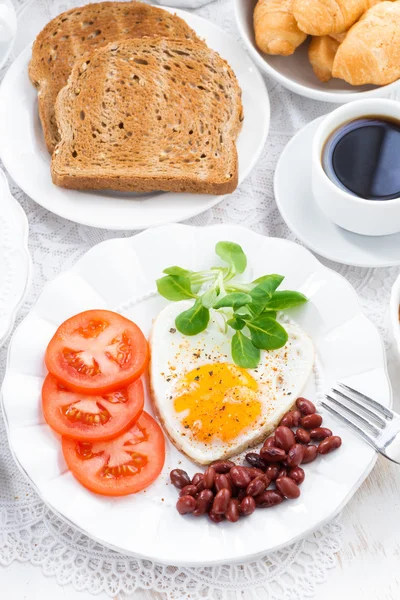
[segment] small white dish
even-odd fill
[[[0,156],[6,168],[19,187],[41,206],[64,218],[89,226],[115,230],[138,230],[161,224],[181,221],[200,214],[223,200],[224,196],[197,194],[170,193],[128,194],[109,191],[99,192],[68,190],[53,185],[50,172],[50,157],[45,146],[37,109],[37,92],[28,77],[28,65],[31,55],[31,47],[24,50],[7,72],[0,89],[0,114],[7,114],[7,119],[0,119]],[[247,177],[259,158],[264,147],[269,128],[270,108],[268,93],[261,75],[238,42],[214,24],[193,14],[175,9],[167,9],[183,18],[207,44],[228,61],[237,76],[241,88],[245,119],[237,143],[239,159],[239,184]]]
[[[311,181],[311,155],[314,136],[320,124],[325,117],[320,117],[302,128],[290,141],[282,152],[277,165],[274,178],[274,190],[276,202],[282,217],[298,239],[314,252],[328,259],[344,264],[365,267],[386,267],[400,264],[400,234],[396,234],[384,236],[368,236],[356,234],[341,228],[333,223],[318,206],[313,197]]]
[[[15,9],[12,0],[0,0],[0,69],[5,65],[10,55],[17,32],[17,19]]]
[[[389,310],[390,312],[390,322],[392,333],[393,338],[398,355],[400,356],[400,274],[393,284],[391,293]]]
[[[324,170],[323,163],[324,147],[331,136],[345,124],[356,120],[370,117],[377,118],[381,117],[391,120],[400,121],[400,105],[397,101],[386,99],[364,99],[346,104],[327,114],[320,123],[313,139],[311,163],[312,175],[312,190],[315,201],[324,213],[336,224],[351,232],[369,236],[384,236],[400,233],[400,197],[384,201],[366,199],[355,195],[333,182]],[[388,155],[382,149],[381,158]],[[392,172],[387,168],[387,178]],[[357,170],[355,162],[353,168]]]
[[[386,86],[375,86],[371,85],[357,86],[352,86],[339,79],[332,79],[328,82],[321,82],[315,75],[308,59],[308,39],[297,49],[293,55],[288,57],[267,55],[260,51],[255,44],[253,24],[253,13],[257,0],[234,0],[236,20],[240,34],[250,55],[262,71],[290,90],[300,95],[316,100],[335,103],[343,103],[364,98],[388,96],[389,93],[399,89],[400,85],[400,80]]]
[[[229,240],[240,243],[248,258],[250,279],[272,272],[285,274],[284,287],[301,291],[309,297],[309,304],[290,314],[313,340],[319,360],[303,394],[317,401],[337,380],[343,380],[387,405],[391,405],[391,390],[387,373],[384,347],[377,330],[364,314],[354,289],[342,276],[324,266],[305,248],[286,240],[264,237],[242,227],[225,225],[206,227],[171,225],[149,230],[130,238],[109,240],[94,247],[71,268],[46,285],[35,306],[16,331],[9,346],[8,364],[2,389],[2,401],[10,446],[17,461],[44,501],[54,510],[93,538],[120,551],[167,564],[201,566],[248,561],[296,541],[320,527],[340,511],[359,487],[374,465],[376,456],[372,448],[341,423],[321,410],[327,426],[344,439],[341,450],[308,465],[300,499],[279,505],[271,510],[259,511],[233,525],[227,522],[216,526],[207,519],[182,518],[176,511],[177,490],[168,483],[170,470],[178,466],[192,474],[200,469],[167,441],[166,463],[160,478],[144,492],[122,498],[106,498],[90,493],[77,482],[66,468],[58,439],[45,424],[41,410],[40,393],[46,371],[43,358],[47,344],[62,321],[80,311],[95,307],[119,311],[136,322],[148,336],[154,318],[168,302],[155,293],[155,280],[166,266],[176,265],[200,271],[215,264],[214,246],[218,241]],[[153,411],[147,396],[146,410]]]
[[[23,301],[30,280],[31,266],[31,260],[28,248],[28,223],[26,215],[21,207],[11,194],[5,174],[0,168],[0,346],[5,342],[14,324],[17,312]]]

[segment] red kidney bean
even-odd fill
[[[205,486],[204,479],[198,482],[196,486],[196,489],[198,493],[206,489]]]
[[[170,478],[171,482],[176,488],[181,489],[187,485],[188,485],[192,482],[191,481],[188,475],[184,470],[179,469],[175,469],[170,472]]]
[[[245,457],[246,461],[253,467],[265,470],[268,466],[258,453],[247,453]]]
[[[316,459],[318,453],[317,448],[317,447],[313,445],[309,445],[304,447],[304,454],[302,462],[303,465],[308,464],[312,462]]]
[[[211,466],[204,471],[203,478],[205,488],[208,489],[212,489],[213,486],[216,473],[214,468]]]
[[[296,410],[290,410],[283,416],[279,424],[281,426],[285,426],[290,428],[293,427],[297,427],[299,423],[301,416],[301,415],[300,411]]]
[[[309,430],[320,427],[322,423],[322,416],[316,413],[312,414],[310,414],[305,416],[301,418],[300,423],[301,427],[305,429]]]
[[[327,428],[318,427],[318,428],[313,429],[310,431],[310,435],[311,439],[316,440],[322,440],[328,437],[332,436],[332,431]]]
[[[203,473],[197,472],[193,477],[191,482],[192,484],[197,486],[197,484],[201,481],[203,481]]]
[[[241,502],[246,496],[246,490],[244,489],[240,489],[237,494],[237,499]]]
[[[304,446],[300,444],[294,444],[296,445],[292,446],[287,455],[286,462],[288,467],[296,467],[300,465],[304,457]]]
[[[247,488],[247,487],[251,480],[251,475],[247,469],[239,466],[234,466],[230,471],[230,475],[232,482],[236,487],[241,488]]]
[[[269,508],[277,505],[281,503],[284,499],[283,495],[279,491],[275,490],[268,490],[256,497],[256,503],[258,507],[263,508]]]
[[[223,488],[215,495],[212,507],[212,511],[217,514],[225,514],[228,508],[229,502],[231,498],[231,493],[229,489]]]
[[[318,448],[318,453],[324,455],[329,453],[337,449],[342,445],[342,441],[340,437],[338,436],[329,436],[319,443]]]
[[[265,471],[261,469],[254,467],[249,467],[248,470],[252,478],[255,478],[259,476],[263,476],[265,475]]]
[[[288,411],[288,412],[284,414],[279,423],[279,426],[293,427],[293,420],[291,412],[293,411]]]
[[[240,504],[238,500],[236,499],[231,499],[229,503],[227,511],[226,510],[225,516],[227,520],[233,523],[238,521],[240,516]]]
[[[279,492],[285,497],[289,499],[294,499],[300,497],[300,489],[293,479],[286,477],[281,477],[276,480],[276,487]]]
[[[296,405],[297,407],[300,411],[303,416],[316,413],[316,408],[314,404],[309,400],[305,398],[301,397],[299,397],[296,401]]]
[[[263,448],[268,448],[275,447],[275,437],[274,435],[266,439],[263,445]]]
[[[275,481],[277,479],[279,472],[279,466],[273,464],[269,466],[268,467],[265,472],[266,477],[271,481]]]
[[[219,523],[225,519],[223,518],[225,518],[223,514],[218,514],[211,510],[208,514],[209,519],[213,522],[215,523]]]
[[[286,454],[284,450],[280,448],[274,447],[270,447],[272,448],[262,448],[260,452],[261,455],[264,460],[269,463],[273,463],[280,462],[286,459]]]
[[[225,477],[228,479],[231,491],[232,497],[238,496],[237,495],[238,491],[237,487],[233,484],[231,476],[229,471],[229,473],[226,473]]]
[[[287,468],[285,467],[281,467],[278,472],[276,479],[280,478],[281,477],[287,476]]]
[[[179,498],[176,504],[176,507],[178,511],[181,515],[192,513],[196,507],[196,500],[193,496],[187,495]]]
[[[240,511],[243,516],[248,516],[252,514],[255,511],[256,507],[256,503],[253,497],[249,496],[245,496],[241,501],[240,506]]]
[[[269,481],[267,480],[265,476],[259,476],[252,480],[248,485],[246,489],[246,495],[251,496],[257,496],[267,488],[267,483],[269,486]]]
[[[231,468],[235,466],[235,465],[236,464],[229,460],[219,460],[214,462],[210,465],[214,468],[215,472],[219,474],[225,474],[229,472]]]
[[[182,496],[188,495],[193,496],[197,493],[197,489],[195,485],[189,484],[180,490],[179,494],[180,498]]]
[[[199,493],[196,503],[196,507],[193,511],[193,515],[197,517],[197,516],[201,516],[208,512],[211,508],[214,496],[213,492],[209,489],[205,489]]]
[[[300,428],[298,428],[295,434],[295,438],[298,443],[307,444],[309,444],[311,439],[310,436],[309,432],[304,429]]]
[[[297,485],[301,485],[305,478],[305,473],[303,469],[301,467],[297,466],[297,467],[290,469],[288,473],[288,477],[290,477]]]
[[[298,427],[300,422],[301,416],[301,412],[298,410],[293,410],[291,411],[292,415],[293,425],[294,427]]]
[[[295,438],[294,434],[291,429],[286,426],[281,425],[276,429],[275,434],[275,446],[282,449],[286,452],[295,444]]]
[[[225,488],[232,492],[232,488],[230,480],[227,475],[228,474],[216,474],[214,482],[214,486],[217,492],[221,491],[220,490]]]

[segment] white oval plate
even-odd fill
[[[26,215],[20,205],[11,194],[5,174],[0,168],[0,346],[5,342],[13,326],[18,309],[21,305],[30,280],[31,260],[28,248],[28,223]]]
[[[182,221],[199,214],[219,203],[225,196],[173,193],[128,194],[109,191],[91,192],[64,189],[53,185],[50,172],[50,157],[45,146],[37,108],[37,92],[28,77],[28,65],[31,55],[31,47],[24,50],[9,69],[0,88],[0,113],[8,117],[0,120],[0,156],[8,171],[19,186],[40,205],[62,217],[85,225],[114,230],[138,230],[161,224]],[[214,24],[190,13],[174,9],[167,9],[183,18],[207,44],[228,61],[235,73],[242,91],[242,98],[245,118],[237,143],[239,159],[239,184],[245,179],[258,160],[265,144],[269,127],[270,112],[269,97],[262,77],[238,42]]]
[[[383,345],[376,329],[363,313],[354,290],[344,278],[320,264],[307,250],[289,241],[264,237],[241,227],[224,225],[198,228],[181,225],[172,225],[149,230],[131,238],[106,241],[93,248],[71,269],[47,284],[35,307],[18,328],[10,344],[7,369],[2,392],[10,445],[17,460],[45,502],[61,515],[97,540],[120,551],[164,563],[180,565],[202,565],[245,561],[286,545],[306,535],[330,519],[345,505],[369,472],[375,461],[375,452],[364,442],[327,414],[325,423],[344,439],[342,449],[306,467],[306,477],[299,500],[286,502],[272,510],[259,510],[252,516],[233,525],[227,522],[217,526],[206,519],[182,518],[176,511],[177,490],[169,483],[169,471],[178,466],[193,474],[199,469],[167,441],[166,463],[161,477],[144,492],[123,498],[107,498],[91,494],[77,482],[66,468],[58,438],[44,422],[40,406],[40,392],[45,372],[43,357],[48,342],[61,322],[75,313],[91,308],[106,308],[118,311],[135,321],[148,336],[152,320],[167,302],[155,294],[155,281],[165,267],[176,264],[192,269],[203,269],[215,264],[214,246],[219,240],[230,240],[241,244],[248,257],[252,278],[271,272],[284,273],[286,287],[303,291],[311,299],[307,306],[290,314],[313,339],[321,366],[320,372],[326,390],[339,378],[390,405],[391,395]],[[316,399],[316,383],[313,375],[305,392],[310,398]],[[148,397],[145,406],[152,413]]]
[[[343,80],[334,78],[327,82],[321,82],[314,73],[308,58],[308,46],[310,37],[290,57],[268,55],[260,51],[255,44],[253,21],[253,13],[257,0],[234,0],[236,20],[238,28],[244,43],[251,57],[262,71],[290,90],[305,97],[325,102],[342,103],[360,99],[376,97],[386,97],[400,88],[400,79],[386,86],[365,85],[361,86],[352,86]]]
[[[14,36],[4,41],[0,40],[0,69],[4,66],[8,59],[10,55],[14,44],[15,34]],[[11,13],[11,19],[13,27],[14,33],[16,33],[17,27],[17,18],[12,0],[3,0],[2,3],[8,8]]]
[[[322,211],[314,200],[311,185],[311,150],[313,137],[321,121],[325,117],[322,116],[303,127],[287,144],[280,157],[274,174],[274,190],[276,202],[280,212],[287,225],[304,244],[313,251],[326,258],[344,264],[362,267],[386,267],[400,264],[400,233],[386,236],[365,236],[350,232],[334,224]]]

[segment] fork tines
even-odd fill
[[[362,393],[345,384],[339,382],[336,386],[342,389],[333,388],[330,394],[325,395],[329,404],[323,400],[322,404],[325,408],[355,430],[371,444],[375,446],[374,441],[378,437],[389,421],[393,419],[393,412],[386,407]]]

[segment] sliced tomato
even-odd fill
[[[92,492],[108,496],[122,496],[138,492],[149,486],[160,474],[164,464],[165,456],[165,443],[162,431],[157,422],[146,412],[142,412],[141,416],[131,428],[112,440],[99,442],[78,441],[66,437],[62,437],[62,449],[68,467],[79,482]]]
[[[59,434],[81,440],[107,440],[115,437],[120,433],[126,430],[139,418],[144,406],[144,394],[142,380],[137,380],[126,388],[100,396],[81,394],[69,390],[52,375],[48,374],[44,382],[42,390],[42,406],[45,419],[51,428]]]
[[[45,360],[48,371],[69,389],[88,394],[101,394],[111,392],[127,386],[141,376],[148,364],[149,354],[147,342],[140,328],[131,321],[116,313],[105,310],[90,310],[74,316],[63,323],[58,329],[47,347]]]

